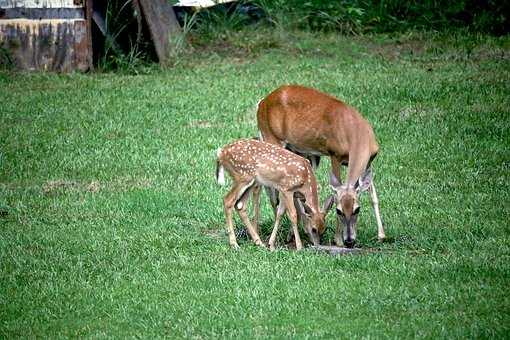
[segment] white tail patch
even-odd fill
[[[222,186],[225,185],[225,178],[224,169],[223,165],[219,163],[219,159],[222,151],[222,148],[218,148],[217,151],[218,162],[217,164],[216,177],[218,184]]]
[[[222,165],[220,165],[218,171],[217,180],[218,184],[222,186],[225,185],[225,181],[224,168]]]

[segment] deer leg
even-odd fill
[[[306,156],[306,157],[310,163],[314,172],[315,172],[319,165],[320,161],[320,156],[310,154]]]
[[[337,214],[336,223],[336,229],[334,238],[334,242],[337,246],[342,247],[343,245],[342,230],[343,226],[338,215]],[[341,184],[342,180],[341,179],[341,165],[340,161],[336,158],[331,156],[331,160],[332,172],[340,184]]]
[[[342,233],[342,229],[343,227],[338,216],[337,216],[336,220],[337,226],[336,225],[336,230],[334,238],[334,242],[337,246],[342,247],[344,246],[343,242]]]
[[[276,210],[279,204],[279,193],[276,189],[269,187],[264,187],[268,196],[270,200],[271,205],[273,209],[273,212],[276,212]]]
[[[240,187],[237,183],[232,188],[227,194],[224,198],[224,208],[226,219],[227,228],[230,246],[235,249],[240,248],[236,240],[233,222],[233,211],[235,203],[236,203],[237,197]]]
[[[260,210],[260,193],[261,187],[257,184],[253,189],[253,199],[252,199],[254,214],[253,224],[255,229],[259,234],[260,232],[259,228]]]
[[[294,233],[296,248],[296,250],[300,250],[303,248],[299,233],[297,222],[297,213],[294,204],[294,196],[292,192],[288,193],[283,193],[283,198],[287,212],[287,214],[291,222]]]
[[[279,194],[277,190],[271,187],[264,187],[268,196],[269,196],[270,202],[274,213],[276,214],[277,209],[279,205]],[[275,136],[271,133],[267,132],[263,133],[263,132],[259,130],[259,140],[276,145],[284,147],[283,143]]]
[[[265,247],[264,243],[261,240],[257,232],[251,222],[246,211],[245,205],[242,209],[238,210],[241,219],[245,224],[252,239],[256,245],[260,246]]]
[[[297,223],[299,227],[300,222],[306,219],[305,213],[304,212],[299,205],[298,201],[296,200],[299,200],[299,197],[295,196],[294,199],[294,205],[296,209],[297,213]],[[292,240],[294,235],[293,232],[292,228],[290,229],[289,230],[287,236],[287,243],[290,243]]]
[[[336,157],[332,157],[330,158],[331,162],[331,165],[332,169],[331,169],[333,174],[337,179],[340,184],[342,183],[341,172],[341,163]]]
[[[271,251],[275,250],[275,243],[280,222],[282,216],[285,211],[285,205],[283,201],[282,200],[278,206],[275,216],[275,221],[272,233],[271,234],[269,241],[269,248]]]
[[[287,243],[291,243],[294,235],[293,233],[293,229],[292,228],[288,230],[287,237],[286,239]]]
[[[243,187],[243,191],[237,201],[235,205],[237,211],[241,219],[246,226],[251,237],[255,244],[260,246],[264,246],[264,245],[259,236],[257,231],[251,222],[248,216],[247,209],[248,205],[247,202],[254,187],[256,187],[256,183],[254,186],[254,181],[252,181]]]
[[[377,223],[378,229],[378,239],[382,242],[385,238],[385,233],[384,229],[380,215],[379,207],[379,203],[376,191],[373,180],[370,185],[368,191],[369,189],[372,204]]]

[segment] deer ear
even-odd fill
[[[338,190],[341,186],[341,184],[338,178],[331,172],[330,175],[329,183],[333,190]]]
[[[358,192],[363,192],[367,191],[372,183],[373,177],[373,173],[371,169],[372,168],[368,168],[365,172],[359,179],[357,184],[358,184],[357,188],[356,188]]]
[[[302,215],[309,217],[311,212],[307,205],[303,203],[303,201],[299,199],[295,199],[296,203],[297,203],[296,206],[297,209],[299,214]]]
[[[330,195],[325,201],[323,205],[323,209],[322,210],[323,213],[327,214],[328,212],[332,207],[335,202],[335,197],[334,195]]]

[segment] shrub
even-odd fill
[[[269,21],[281,26],[315,30],[334,30],[344,32],[388,32],[412,29],[440,30],[463,27],[475,31],[500,35],[508,33],[510,24],[507,13],[510,13],[510,2],[491,0],[484,1],[474,0],[449,1],[433,0],[416,1],[396,0],[371,0],[335,1],[313,0],[304,1],[296,0],[277,0],[273,1],[265,0],[257,0],[254,2],[265,11]]]

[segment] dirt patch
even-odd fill
[[[48,181],[42,185],[42,190],[44,194],[48,195],[66,192],[75,191],[87,192],[96,193],[100,191],[101,187],[100,182],[95,180],[87,183],[81,183],[76,181],[68,180],[52,180]]]
[[[86,187],[86,191],[94,193],[99,192],[99,191],[101,187],[99,181],[91,181]]]
[[[204,120],[193,120],[187,124],[187,127],[196,128],[209,128],[213,127],[213,125],[210,121]]]
[[[309,249],[313,251],[319,252],[323,252],[328,253],[333,256],[342,255],[358,255],[370,253],[375,251],[374,249],[366,248],[349,248],[334,246],[318,245],[320,246],[311,246]]]
[[[415,119],[421,119],[433,117],[438,117],[443,116],[443,111],[437,108],[432,107],[418,106],[414,106],[412,107],[404,107],[399,111],[399,115],[400,119],[404,120]]]

